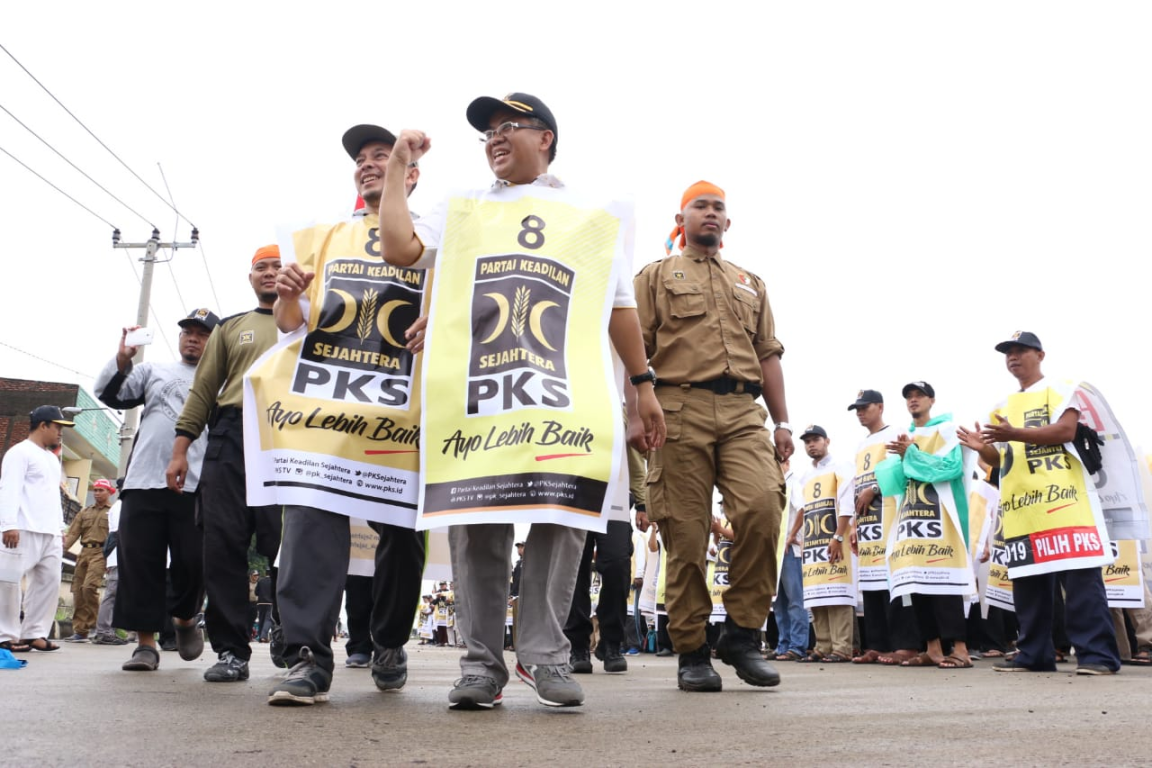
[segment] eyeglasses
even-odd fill
[[[522,129],[542,131],[550,130],[549,128],[541,126],[508,121],[500,124],[496,128],[483,131],[479,139],[481,143],[486,144],[496,137],[505,137],[511,133],[514,129]]]

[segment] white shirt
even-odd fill
[[[429,215],[413,221],[415,233],[423,245],[424,249],[420,257],[411,267],[418,269],[430,269],[434,267],[446,218],[448,202],[447,199],[435,207]],[[613,308],[636,308],[636,304],[632,274],[633,239],[630,234],[625,237],[625,256],[627,264],[625,269],[620,270],[614,296]],[[565,185],[556,177],[549,174],[541,174],[531,185],[559,189]],[[514,185],[502,180],[496,180],[488,194],[495,200],[500,200],[500,192]]]
[[[113,503],[108,513],[109,525],[109,534],[118,533],[121,505],[120,499]],[[117,544],[106,559],[106,568],[110,569],[118,566],[118,553],[119,547]]]
[[[27,439],[9,449],[4,456],[0,473],[0,532],[16,530],[56,535],[62,534],[64,523],[60,492],[62,473],[60,461],[49,451]]]

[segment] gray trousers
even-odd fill
[[[112,625],[112,619],[118,584],[118,566],[107,569],[105,589],[99,608],[95,632],[97,636],[110,637],[115,634],[115,629]]]
[[[307,646],[313,654],[317,665],[331,673],[334,667],[332,640],[337,623],[349,565],[350,547],[350,528],[347,516],[305,506],[284,506],[277,598],[285,646],[285,659],[291,667],[297,662],[300,649]]]
[[[449,540],[455,585],[456,629],[468,648],[460,663],[462,674],[494,678],[501,687],[507,684],[509,676],[503,653],[514,528],[512,524],[480,524],[450,527]],[[586,535],[586,531],[553,524],[533,524],[526,540],[520,587],[515,645],[518,661],[526,665],[565,665],[569,663],[570,643],[562,631],[571,603]]]

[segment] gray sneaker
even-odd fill
[[[372,677],[378,689],[382,691],[395,691],[404,687],[407,677],[407,655],[404,647],[378,649],[376,658],[372,665]]]
[[[525,665],[518,662],[516,668],[516,675],[535,690],[539,702],[549,707],[562,707],[581,706],[584,701],[584,695],[580,686],[570,675],[570,667],[566,665]]]
[[[209,682],[235,682],[247,680],[249,676],[249,666],[247,661],[237,658],[232,652],[226,651],[219,654],[217,663],[204,672],[204,679]]]
[[[467,675],[455,682],[453,690],[449,694],[450,709],[463,710],[489,709],[502,703],[502,690],[494,678],[475,675]]]
[[[302,647],[298,653],[299,662],[289,671],[284,679],[270,691],[268,701],[269,705],[286,706],[310,705],[328,701],[332,675],[317,665],[309,647]]]

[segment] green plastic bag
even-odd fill
[[[883,496],[895,496],[903,493],[906,486],[906,477],[903,471],[903,462],[900,456],[892,456],[877,465],[875,469],[875,476]]]

